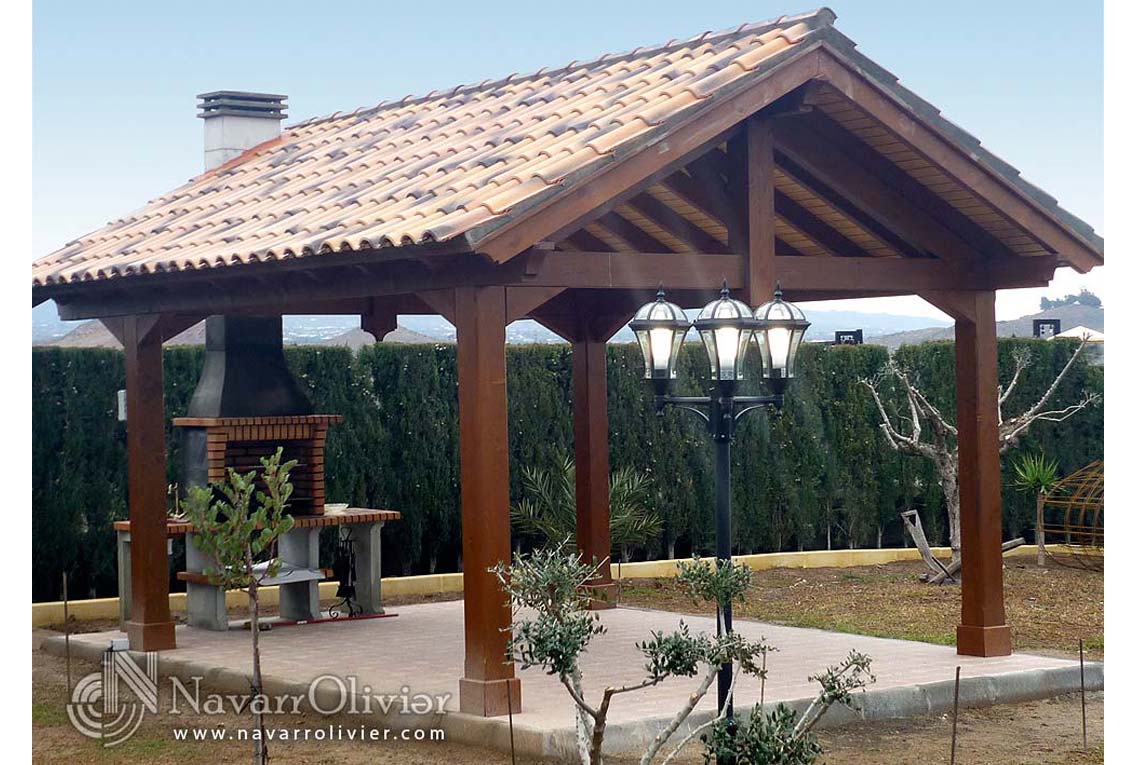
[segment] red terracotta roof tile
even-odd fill
[[[323,252],[401,246],[453,240],[474,228],[506,219],[515,205],[564,184],[566,176],[602,163],[620,147],[697,105],[831,23],[833,14],[826,10],[749,25],[563,67],[465,86],[298,123],[271,140],[34,263],[33,285],[46,285],[318,255]]]

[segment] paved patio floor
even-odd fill
[[[457,711],[458,680],[463,663],[461,600],[397,607],[393,618],[279,627],[263,634],[262,653],[266,683],[305,684],[324,674],[357,676],[360,687],[370,686],[374,693],[398,693],[405,685],[413,693],[452,694],[448,709]],[[1037,678],[1060,675],[1068,685],[1071,670],[1076,673],[1078,662],[1026,654],[987,659],[957,656],[953,647],[775,625],[739,619],[735,629],[753,638],[764,637],[779,650],[769,655],[769,677],[765,690],[767,702],[800,700],[813,695],[816,686],[806,679],[827,665],[838,662],[853,648],[873,657],[874,695],[899,716],[930,711],[926,689],[913,706],[910,690],[935,684],[941,697],[959,665],[963,678],[982,678],[969,684],[971,703],[1013,700],[1016,693],[998,689],[999,678],[1033,678],[1024,693],[1036,697],[1062,691]],[[596,698],[604,686],[633,682],[643,677],[643,661],[634,644],[654,630],[672,631],[682,618],[694,631],[714,632],[715,619],[660,611],[620,608],[600,613],[608,632],[597,638],[582,665],[586,695]],[[533,669],[521,672],[523,708],[514,718],[517,728],[545,736],[545,742],[531,746],[548,752],[562,749],[570,739],[574,712],[566,693],[554,678]],[[223,633],[178,627],[178,648],[159,657],[164,671],[227,670],[236,677],[250,673],[249,634],[241,629]],[[649,689],[618,697],[610,713],[610,727],[622,727],[630,746],[649,733],[632,729],[658,729],[659,720],[674,714],[697,683],[697,678],[678,678]],[[120,632],[115,631],[72,636],[72,646],[101,651]],[[738,707],[748,708],[758,699],[759,681],[746,677],[737,688]],[[714,706],[713,690],[698,708],[704,720]],[[483,731],[472,737],[484,743],[501,738]],[[559,743],[549,743],[549,736],[555,733]],[[468,717],[467,724],[481,724]]]

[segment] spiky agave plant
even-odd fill
[[[1024,454],[1013,463],[1015,474],[1013,485],[1021,490],[1033,492],[1036,498],[1036,542],[1038,549],[1037,565],[1044,566],[1046,553],[1045,548],[1044,513],[1045,497],[1058,481],[1058,465],[1056,460],[1049,459],[1042,453],[1034,455]]]

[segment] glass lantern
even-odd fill
[[[744,378],[743,362],[756,323],[748,306],[744,303],[731,297],[725,282],[720,298],[706,305],[693,323],[704,343],[710,362],[712,379],[720,381],[736,381]]]
[[[629,326],[635,334],[643,355],[645,378],[656,381],[657,391],[665,392],[667,387],[676,376],[676,361],[685,336],[691,325],[680,307],[666,300],[665,294],[661,286],[655,301],[646,304],[637,311]]]
[[[779,284],[774,295],[774,299],[758,307],[753,313],[757,324],[754,334],[762,356],[763,375],[776,390],[780,390],[793,375],[795,358],[805,333],[810,325],[804,314],[797,306],[782,299],[782,292]]]

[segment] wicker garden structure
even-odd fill
[[[1063,563],[1069,560],[1082,567],[1100,570],[1104,564],[1104,462],[1098,459],[1058,481],[1042,500],[1043,530],[1047,541],[1064,545],[1062,557],[1049,557]]]
[[[572,343],[578,547],[587,556],[608,557],[608,447],[605,343],[664,282],[669,298],[687,309],[703,305],[726,283],[752,306],[767,300],[778,280],[792,301],[917,294],[955,318],[963,573],[958,652],[988,657],[1012,651],[1003,602],[994,302],[998,288],[1046,286],[1059,265],[1086,271],[1105,262],[1103,239],[865,56],[833,26],[835,14],[825,9],[543,71],[439,92],[279,128],[282,111],[274,109],[275,134],[220,157],[217,166],[142,208],[34,263],[32,304],[54,298],[64,319],[100,318],[122,341],[126,352],[130,515],[134,539],[130,645],[143,650],[174,649],[176,636],[168,605],[162,341],[210,315],[355,314],[377,338],[394,327],[397,314],[438,313],[457,326],[466,657],[460,685],[460,708],[473,714],[496,715],[521,708],[520,683],[504,656],[510,606],[488,567],[510,556],[505,327],[514,320],[531,317]],[[242,114],[241,94],[221,92],[202,116]]]

